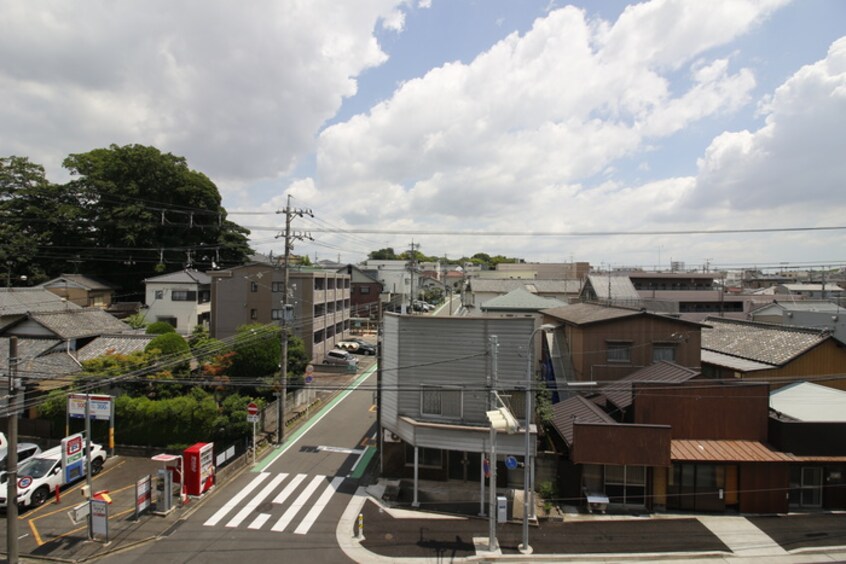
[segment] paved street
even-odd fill
[[[286,559],[316,562],[340,562],[348,560],[336,545],[336,526],[358,485],[359,479],[373,451],[371,439],[375,430],[375,413],[370,386],[375,385],[375,371],[369,370],[362,374],[354,385],[362,388],[341,393],[311,420],[253,468],[211,494],[196,511],[165,537],[132,551],[106,558],[104,562],[149,562],[153,560],[161,564],[181,562],[228,562],[245,554],[256,560],[278,559],[280,548],[285,550]]]

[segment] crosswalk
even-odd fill
[[[290,532],[301,535],[306,535],[345,480],[342,476],[329,477],[324,475],[315,475],[310,477],[306,474],[297,474],[290,477],[288,473],[273,474],[268,472],[260,472],[240,491],[229,500],[203,524],[212,527],[223,523],[226,528],[233,528],[245,525],[248,529],[259,530],[272,521],[270,529],[275,532]],[[311,501],[319,490],[319,495]],[[301,515],[300,520],[294,522]]]

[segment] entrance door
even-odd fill
[[[822,468],[818,467],[802,467],[801,497],[801,505],[804,507],[821,507],[822,503]]]

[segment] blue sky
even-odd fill
[[[253,228],[253,243],[262,250],[279,252],[280,209],[289,193],[297,206],[314,210],[315,218],[298,220],[297,229],[311,232],[316,241],[298,243],[294,252],[355,262],[379,246],[406,248],[413,239],[426,254],[454,257],[482,252],[547,261],[582,260],[619,266],[667,267],[669,259],[733,267],[787,263],[846,264],[844,230],[710,234],[703,231],[840,226],[846,208],[842,187],[846,126],[846,3],[839,0],[677,0],[577,2],[519,0],[361,0],[355,3],[257,1],[247,10],[223,1],[172,3],[161,0],[113,4],[10,1],[0,28],[0,92],[8,102],[0,111],[0,154],[25,155],[45,165],[52,180],[64,179],[61,161],[68,154],[113,144],[146,143],[180,155],[215,181],[234,220]]]

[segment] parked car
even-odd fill
[[[413,301],[413,308],[415,311],[428,312],[433,310],[435,306],[424,301],[418,300]]]
[[[17,504],[22,507],[37,507],[44,504],[58,489],[67,484],[62,469],[62,446],[57,446],[29,458],[18,467]],[[106,452],[100,444],[91,443],[91,451],[90,458],[92,475],[98,474],[102,469],[106,459]],[[0,508],[7,508],[6,490],[7,473],[0,477]],[[76,481],[85,477],[86,469],[72,481]]]
[[[376,355],[376,347],[362,340],[352,339],[347,340],[336,343],[335,347],[349,352],[353,354],[366,355]]]
[[[343,365],[356,367],[358,364],[358,359],[351,354],[351,353],[341,349],[334,349],[327,351],[323,361],[324,364]]]
[[[17,444],[18,460],[19,464],[31,457],[41,453],[41,449],[36,443],[23,442]],[[7,462],[8,446],[6,445],[0,447],[0,473],[5,473],[7,469]]]

